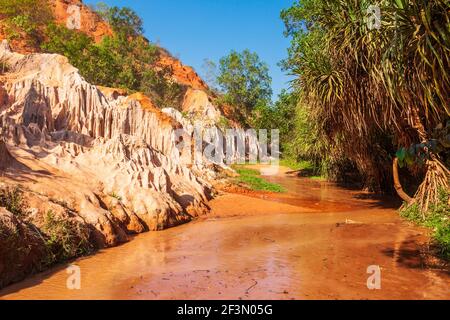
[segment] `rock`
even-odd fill
[[[199,76],[192,67],[187,66],[183,65],[180,61],[172,56],[164,49],[160,48],[160,56],[157,62],[157,67],[162,68],[169,69],[170,73],[172,74],[174,79],[180,84],[196,89],[206,91],[209,89],[207,85]]]
[[[30,226],[22,222],[11,213],[4,208],[0,208],[0,288],[5,286],[13,282],[21,280],[27,274],[33,271],[41,269],[42,260],[45,255],[45,246],[42,240]]]
[[[5,39],[3,39],[0,44],[0,51],[9,52],[11,52],[11,48],[7,40]]]
[[[0,140],[0,170],[4,170],[10,166],[14,161],[15,160],[11,155],[4,141]]]
[[[189,88],[185,94],[184,101],[182,107],[183,111],[194,115],[211,125],[215,125],[220,122],[221,114],[217,107],[212,103],[211,99],[205,91],[196,89]]]
[[[2,165],[6,171],[6,179],[13,181],[17,170],[11,164],[17,158],[28,166],[23,173],[23,183],[30,191],[73,204],[72,211],[81,219],[94,228],[95,242],[98,247],[115,245],[127,240],[127,234],[142,232],[146,230],[159,230],[190,221],[193,216],[207,212],[207,202],[210,198],[211,186],[204,178],[212,175],[206,165],[191,166],[181,161],[181,155],[176,145],[175,131],[184,127],[180,122],[158,109],[149,98],[140,93],[125,97],[123,92],[99,88],[86,82],[64,57],[53,54],[23,55],[0,49],[0,55],[8,64],[9,69],[8,80],[2,85],[8,96],[8,102],[0,108],[0,124],[1,136],[6,142],[0,144]],[[6,145],[15,146],[14,156],[10,154]],[[110,199],[111,193],[122,200],[118,203]]]

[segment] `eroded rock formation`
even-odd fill
[[[0,137],[6,142],[0,141],[2,182],[8,184],[20,182],[30,193],[43,196],[42,203],[35,202],[36,210],[41,211],[46,201],[69,204],[70,210],[88,224],[94,226],[99,246],[112,246],[126,240],[126,235],[147,230],[159,230],[189,221],[194,217],[207,211],[207,204],[211,191],[211,186],[204,178],[209,169],[207,165],[189,166],[180,161],[181,153],[176,147],[175,130],[181,128],[182,124],[153,106],[148,98],[140,94],[125,96],[118,91],[99,88],[86,82],[68,62],[65,57],[49,54],[39,54],[23,55],[11,52],[4,42],[0,49],[0,59],[7,63],[9,72],[1,76],[1,87],[7,98],[0,108]]]
[[[147,97],[139,93],[129,95],[123,90],[96,86],[85,81],[78,71],[61,55],[39,53],[40,49],[22,41],[13,41],[14,53],[4,40],[0,46],[0,192],[18,187],[23,193],[24,214],[19,216],[0,207],[0,245],[6,250],[0,251],[0,287],[46,266],[48,250],[44,241],[45,236],[46,216],[50,214],[60,221],[72,223],[89,233],[89,243],[96,248],[110,247],[128,241],[129,235],[171,227],[187,222],[209,210],[207,203],[213,192],[211,183],[216,177],[216,167],[226,167],[220,157],[217,161],[200,156],[200,160],[193,161],[192,155],[179,147],[179,142],[193,138],[195,124],[209,130],[209,142],[215,142],[223,133],[217,126],[227,113],[214,103],[214,95],[192,68],[185,66],[162,48],[156,67],[168,68],[174,80],[187,88],[182,104],[162,110]],[[97,42],[112,33],[110,26],[80,0],[48,0],[56,22],[64,25],[70,13],[69,6],[74,5],[81,7],[81,31],[89,35]],[[32,250],[27,255],[15,255],[5,249],[12,244]],[[0,22],[0,40],[7,37]],[[209,143],[201,138],[200,144],[205,147]],[[235,158],[239,153],[237,149],[232,152]],[[15,234],[21,234],[20,239],[13,238]],[[16,263],[22,267],[13,270]],[[178,129],[183,129],[181,138]]]

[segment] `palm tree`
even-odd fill
[[[333,0],[327,1],[303,0],[296,6],[283,13],[289,33],[294,36],[293,45],[287,65],[298,77],[296,83],[301,93],[302,103],[310,106],[313,113],[313,119],[320,124],[334,146],[345,149],[345,154],[357,164],[361,172],[379,183],[386,179],[392,152],[391,148],[406,147],[420,143],[420,156],[425,155],[425,179],[413,199],[402,192],[398,192],[408,203],[417,202],[425,213],[431,203],[437,201],[439,188],[449,189],[449,172],[437,151],[429,147],[434,129],[449,119],[449,91],[450,11],[449,2],[445,0],[399,0],[393,1],[353,0],[349,1]],[[368,7],[374,4],[378,6],[382,15],[380,29],[373,29],[368,22]],[[398,191],[402,191],[397,174],[395,186]]]

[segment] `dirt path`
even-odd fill
[[[3,290],[0,294],[0,299],[450,299],[450,270],[425,268],[419,251],[427,241],[427,231],[403,221],[389,202],[372,199],[363,193],[339,188],[329,183],[297,178],[283,174],[269,179],[286,187],[290,192],[281,195],[265,194],[226,194],[211,202],[212,214],[190,224],[161,232],[143,234],[123,246],[102,251],[94,256],[76,261],[81,271],[81,290],[68,290],[66,286],[67,277],[66,266],[61,266]],[[367,285],[367,268],[372,265],[381,267],[381,290],[368,290]]]

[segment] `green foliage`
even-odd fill
[[[153,98],[157,105],[162,108],[171,107],[176,108],[180,106],[187,88],[173,80],[169,68],[165,67],[157,71],[153,70],[145,70],[139,89],[141,91]]]
[[[244,184],[252,190],[259,191],[264,191],[280,193],[287,191],[281,185],[271,183],[260,177],[260,174],[258,170],[249,169],[241,166],[235,166],[234,168],[239,175],[237,182]]]
[[[408,148],[401,148],[397,151],[396,156],[398,159],[399,166],[402,168],[408,166],[410,167],[414,165],[421,166],[427,161],[431,159],[433,154],[442,154],[444,158],[448,158],[448,154],[450,150],[450,120],[448,120],[445,126],[441,124],[434,129],[432,135],[433,139],[419,144],[413,144]]]
[[[21,190],[17,187],[15,188],[7,188],[0,190],[0,207],[3,207],[13,214],[18,217],[22,217],[25,213],[25,204],[23,198],[23,194]]]
[[[185,87],[174,81],[169,68],[156,68],[155,64],[159,55],[158,48],[143,37],[142,20],[134,11],[128,8],[109,7],[104,4],[97,5],[95,9],[110,24],[114,31],[114,35],[104,38],[101,43],[97,44],[85,33],[67,28],[49,21],[53,21],[50,10],[45,0],[3,0],[0,9],[0,16],[6,16],[7,32],[10,38],[20,38],[24,36],[35,45],[41,48],[44,52],[61,54],[67,57],[72,65],[79,69],[80,73],[87,81],[99,85],[127,89],[131,91],[140,91],[149,96],[160,107],[175,107],[180,104],[185,92]]]
[[[280,160],[280,166],[284,166],[296,171],[306,170],[307,171],[312,171],[314,168],[314,164],[311,162],[306,160],[302,160],[298,161],[294,159],[290,158],[285,158]]]
[[[409,148],[402,148],[397,151],[396,156],[398,159],[399,166],[402,168],[406,166],[411,166],[414,164],[421,166],[425,163],[425,161],[430,159],[430,152],[434,152],[437,150],[437,146],[436,141],[433,140],[428,142],[419,144],[414,144]]]
[[[289,143],[292,139],[292,136],[295,129],[295,115],[297,108],[298,100],[298,96],[294,93],[283,90],[274,104],[269,104],[263,101],[257,104],[253,110],[251,115],[248,120],[248,122],[252,128],[259,129],[278,129],[280,132],[280,143],[281,152],[286,153],[289,148]]]
[[[93,248],[89,241],[90,235],[90,231],[88,227],[81,223],[67,216],[59,218],[52,211],[48,211],[43,220],[39,228],[31,222],[34,218],[27,216],[27,206],[23,199],[23,192],[18,188],[7,188],[0,191],[0,207],[4,207],[16,217],[19,222],[17,226],[13,225],[7,226],[0,223],[0,258],[11,267],[15,266],[25,274],[30,272],[41,271],[55,263],[91,253]],[[28,264],[22,264],[26,259],[30,259]],[[5,280],[0,277],[0,287],[1,281]]]
[[[10,24],[21,30],[27,34],[30,34],[36,30],[36,26],[35,23],[30,20],[30,16],[26,15],[18,15],[10,19]]]
[[[258,105],[270,103],[272,93],[271,84],[272,80],[269,75],[269,70],[267,64],[261,61],[258,55],[247,50],[240,53],[233,51],[227,56],[220,59],[219,66],[219,74],[217,80],[218,85],[225,94],[224,98],[225,102],[241,108],[244,114],[249,114]]]
[[[255,105],[252,111],[248,116],[246,121],[251,128],[256,129],[277,129],[275,121],[276,115],[276,110],[270,105],[264,102],[260,102]]]
[[[441,255],[448,260],[450,260],[450,216],[449,218],[450,207],[448,202],[449,196],[447,191],[441,189],[439,193],[439,201],[435,204],[431,205],[428,213],[425,214],[421,212],[419,205],[413,204],[409,206],[405,204],[403,209],[401,211],[401,215],[405,218],[429,228],[433,231],[432,235],[434,243],[438,248]]]
[[[168,68],[154,68],[159,54],[158,48],[145,39],[142,35],[142,23],[135,13],[127,8],[122,8],[101,6],[100,14],[106,18],[112,24],[115,34],[104,38],[101,43],[97,44],[87,34],[51,23],[47,27],[45,33],[46,39],[41,45],[42,50],[51,53],[56,53],[66,56],[70,61],[90,83],[110,87],[126,89],[132,91],[140,91],[149,96],[160,108],[177,106],[184,95],[186,89],[174,81]]]
[[[43,268],[41,257],[45,256],[45,252],[42,249],[43,242],[37,231],[23,223],[17,225],[0,223],[0,260],[6,268],[2,268],[2,272],[0,272],[0,289],[12,281],[20,280],[26,274],[38,271],[42,271],[42,266]]]
[[[47,263],[52,264],[58,261],[63,261],[72,258],[88,254],[92,251],[92,247],[89,241],[89,230],[80,223],[75,221],[68,220],[67,218],[58,218],[52,211],[48,211],[43,224],[42,230],[45,236],[46,244],[49,254],[47,258]]]
[[[107,85],[108,86],[126,88],[132,90],[139,90],[142,82],[146,76],[147,69],[154,63],[157,57],[157,51],[156,47],[147,42],[144,38],[140,37],[129,39],[121,35],[116,35],[112,37],[105,37],[102,42],[97,46],[102,50],[100,51],[108,52],[111,56],[113,71],[112,71],[115,75],[115,79],[111,79]]]
[[[248,121],[253,128],[260,129],[278,129],[280,132],[280,150],[282,154],[283,161],[290,164],[293,169],[302,167],[303,164],[309,163],[311,168],[301,168],[310,175],[317,174],[327,176],[331,175],[330,170],[332,153],[330,153],[325,135],[321,132],[319,127],[313,117],[310,109],[301,103],[299,95],[295,91],[291,92],[284,90],[279,96],[277,101],[273,105],[262,104],[258,104],[253,111],[252,115]]]
[[[122,197],[121,197],[114,192],[110,194],[111,197],[117,199],[118,201],[122,201]]]
[[[114,83],[117,79],[118,67],[113,54],[106,48],[101,46],[97,46],[90,37],[83,33],[75,30],[71,30],[63,26],[50,23],[46,30],[46,36],[47,40],[41,44],[41,48],[44,52],[57,53],[66,56],[73,65],[78,68],[81,74],[90,82],[101,85],[106,85]]]
[[[116,34],[123,36],[126,38],[142,36],[144,32],[143,27],[143,21],[132,9],[125,7],[120,8],[115,6],[111,7],[103,3],[98,3],[94,8],[94,9],[113,29]]]
[[[51,11],[46,0],[2,0],[0,7],[0,16],[6,24],[5,30],[9,39],[23,39],[34,45],[42,39],[42,29],[52,17]]]
[[[379,1],[299,0],[290,8],[282,12],[281,16],[286,26],[286,34],[292,39],[288,57],[283,63],[284,68],[297,77],[294,83],[295,89],[308,113],[306,117],[310,123],[304,125],[314,127],[330,156],[325,162],[334,165],[348,159],[365,178],[367,184],[384,187],[392,180],[389,174],[393,155],[398,147],[411,145],[431,138],[433,129],[450,116],[446,99],[449,95],[449,66],[448,51],[450,47],[448,23],[448,2],[441,0],[430,1],[418,0]],[[367,10],[370,5],[378,5],[383,13],[381,29],[371,29],[367,21]],[[309,135],[302,135],[300,140]]]
[[[23,255],[23,245],[20,233],[18,231],[8,227],[4,224],[0,222],[0,258],[8,267],[15,268],[19,267],[19,263],[20,259]],[[0,288],[1,286],[2,277],[0,277]]]
[[[226,130],[231,128],[232,127],[230,123],[229,119],[223,116],[221,116],[219,121],[217,125],[223,132],[226,132]]]

